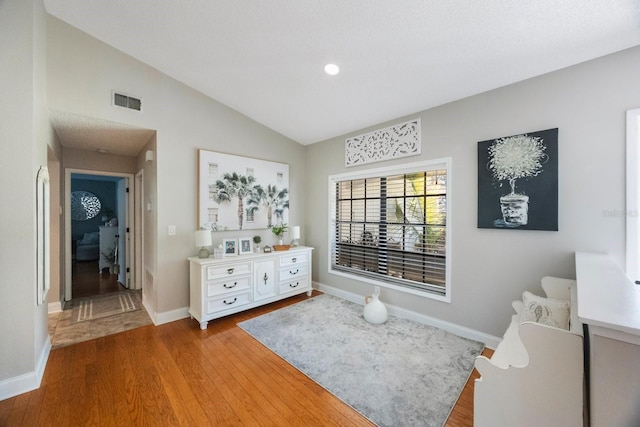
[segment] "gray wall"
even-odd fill
[[[36,371],[40,367],[47,349],[47,303],[38,306],[36,300],[36,235],[35,231],[36,203],[36,176],[40,166],[47,166],[47,142],[52,140],[51,128],[47,125],[45,103],[45,53],[46,49],[45,12],[40,0],[3,0],[0,4],[0,66],[3,75],[0,81],[0,175],[0,195],[3,207],[0,211],[0,267],[2,274],[0,285],[0,299],[5,302],[0,313],[0,381],[11,378],[20,378],[16,381],[17,387],[38,380]]]
[[[157,230],[157,212],[155,208],[147,211],[147,204],[154,205],[157,198],[157,172],[156,161],[145,161],[145,155],[146,151],[152,151],[155,157],[157,152],[156,135],[154,134],[150,140],[141,150],[137,160],[137,170],[142,171],[143,183],[142,196],[143,194],[142,209],[142,215],[141,222],[143,222],[142,238],[143,238],[142,246],[144,250],[142,260],[143,264],[141,273],[145,283],[143,287],[143,301],[147,307],[151,307],[152,311],[157,305],[157,294],[155,288],[155,283],[152,272],[156,270],[156,257],[157,235],[154,230]],[[151,276],[146,275],[148,270]]]
[[[290,165],[291,204],[290,223],[304,225],[305,187],[305,147],[168,77],[53,17],[48,17],[48,104],[51,109],[104,119],[156,130],[154,167],[156,171],[155,194],[150,193],[152,207],[156,215],[153,222],[156,239],[154,252],[145,257],[154,281],[153,312],[168,313],[188,306],[188,265],[186,258],[197,254],[193,236],[197,222],[197,162],[198,148],[286,163]],[[143,113],[112,107],[109,100],[112,89],[143,98]],[[215,234],[214,241],[221,242],[223,237],[237,237],[250,236],[256,233],[245,231]],[[177,236],[167,236],[168,225],[177,226]],[[145,186],[149,177],[145,174]],[[265,230],[263,238],[269,237]]]
[[[502,336],[512,314],[510,302],[520,296],[523,290],[541,292],[539,281],[545,275],[575,278],[574,251],[610,252],[624,269],[625,256],[625,118],[625,110],[640,107],[640,47],[632,49],[405,117],[310,146],[308,150],[307,193],[315,196],[308,199],[306,229],[307,243],[314,246],[314,281],[366,296],[372,292],[372,286],[330,274],[327,265],[327,175],[344,172],[344,138],[416,117],[422,120],[422,155],[398,161],[375,163],[372,167],[446,157],[452,157],[452,220],[450,231],[452,235],[452,300],[450,304],[383,289],[382,299],[387,302],[496,336]],[[559,232],[476,229],[477,201],[477,141],[546,129],[559,127]]]

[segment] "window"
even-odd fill
[[[336,175],[329,177],[330,219],[329,272],[387,287],[449,301],[449,260],[448,227],[450,187],[450,159],[417,163],[393,168],[383,168],[361,172]]]

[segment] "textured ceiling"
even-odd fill
[[[44,0],[49,13],[302,144],[309,144],[559,69],[640,44],[640,2],[636,0],[539,0],[531,1],[497,0],[474,1],[462,0],[271,0],[190,0]],[[340,65],[341,73],[333,78],[324,74],[323,67],[328,61]]]
[[[106,150],[110,153],[129,156],[136,156],[153,135],[155,131],[147,129],[138,128],[130,125],[59,111],[49,111],[50,119],[60,141],[66,147],[93,151]]]

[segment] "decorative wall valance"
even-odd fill
[[[417,155],[421,154],[421,126],[420,117],[413,120],[378,130],[358,136],[346,139],[345,144],[345,166],[348,167]]]

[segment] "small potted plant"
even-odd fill
[[[276,225],[272,226],[271,230],[278,240],[278,245],[274,245],[274,249],[279,250],[283,250],[288,249],[288,245],[285,249],[285,245],[283,245],[283,241],[282,240],[284,232],[286,232],[288,228],[287,223],[282,223],[284,224]]]
[[[104,252],[101,253],[105,260],[110,264],[109,269],[110,274],[119,274],[119,266],[117,263],[117,253],[115,249],[116,248],[108,250],[106,253]]]
[[[261,236],[257,235],[253,237],[253,241],[255,245],[254,250],[256,252],[260,252],[260,246],[259,246],[261,242]]]

